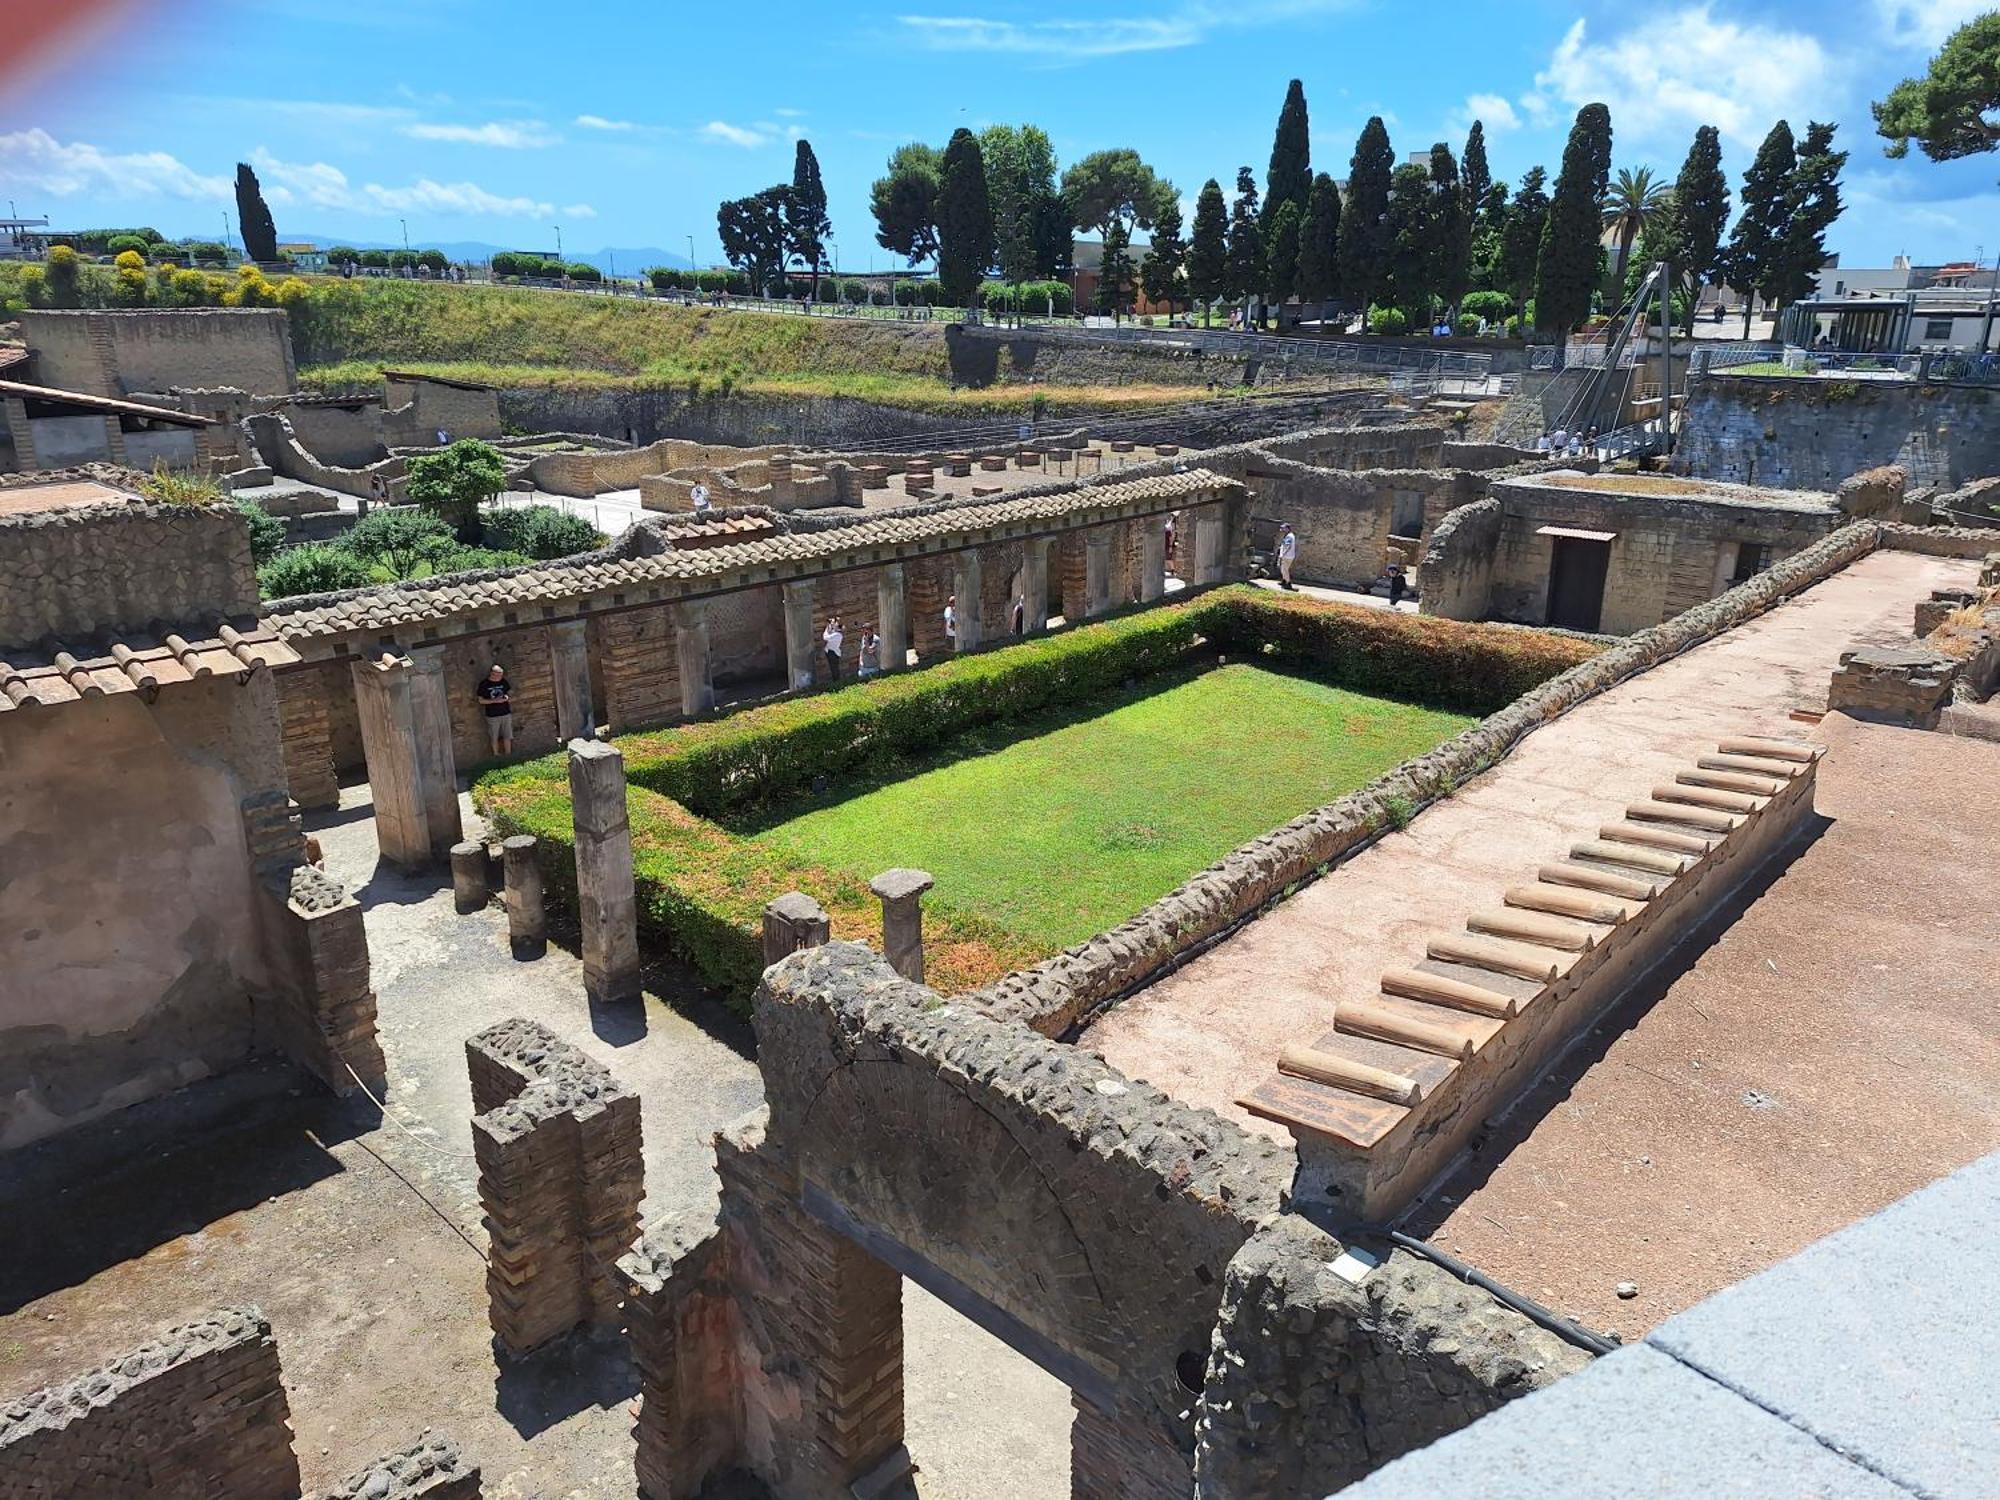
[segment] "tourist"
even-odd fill
[[[880,639],[870,624],[864,624],[859,644],[857,666],[858,676],[865,679],[874,675],[880,670]]]
[[[1547,453],[1551,450],[1551,439],[1548,431],[1543,431],[1538,435],[1536,443],[1536,452]]]
[[[370,502],[375,505],[386,505],[389,499],[388,481],[385,475],[377,473],[370,478]],[[365,505],[362,512],[366,511]]]
[[[710,497],[708,487],[703,483],[697,482],[691,489],[692,510],[698,516],[704,515],[710,510]]]
[[[1567,429],[1559,427],[1552,436],[1552,452],[1558,455],[1565,453],[1568,447],[1569,435]]]
[[[1176,529],[1174,516],[1170,515],[1166,519],[1164,526],[1164,555],[1169,563],[1176,557]]]
[[[1390,609],[1394,610],[1398,608],[1407,588],[1407,580],[1402,560],[1398,558],[1391,558],[1387,572]]]
[[[955,595],[949,596],[943,614],[944,632],[950,649],[955,651],[957,646]]]
[[[1289,590],[1294,588],[1292,576],[1297,550],[1297,538],[1291,525],[1284,524],[1276,551],[1277,562],[1282,587]]]
[[[475,699],[483,707],[490,748],[495,754],[503,757],[512,753],[512,738],[511,688],[502,666],[497,663],[491,666],[485,679],[476,688]]]
[[[823,644],[830,679],[835,681],[839,680],[841,652],[844,642],[844,636],[837,618],[830,618],[823,633]]]
[[[436,432],[436,439],[438,446],[443,447],[448,446],[452,440],[448,429],[441,427]]]
[[[1025,604],[1023,596],[1017,595],[1013,601],[1011,619],[1012,635],[1021,636],[1025,634]]]

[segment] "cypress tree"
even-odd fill
[[[1344,297],[1358,304],[1365,325],[1366,314],[1386,276],[1389,247],[1387,220],[1394,156],[1387,132],[1380,116],[1370,117],[1358,138],[1352,159],[1347,193],[1342,207],[1337,281]]]
[[[808,264],[811,276],[811,300],[817,301],[817,288],[826,239],[832,234],[826,194],[816,156],[808,141],[801,139],[796,144],[794,172],[791,193],[787,203],[788,252]]]
[[[938,267],[941,287],[947,306],[968,306],[994,255],[994,224],[979,139],[968,129],[961,127],[954,131],[943,157],[938,209],[939,248]]]
[[[275,224],[254,171],[247,163],[238,163],[235,188],[239,228],[246,254],[252,261],[267,263],[277,260]]]
[[[1432,195],[1434,274],[1431,288],[1445,305],[1445,312],[1454,317],[1469,282],[1471,254],[1471,217],[1459,169],[1445,142],[1434,143],[1429,167]]]
[[[1608,183],[1613,133],[1607,106],[1594,102],[1579,110],[1568,139],[1542,237],[1535,292],[1536,327],[1565,334],[1579,327],[1590,316],[1592,294],[1598,284],[1603,201]]]
[[[1205,327],[1208,321],[1210,304],[1226,292],[1228,279],[1227,256],[1227,208],[1219,183],[1211,177],[1206,181],[1197,198],[1194,223],[1187,264],[1187,277],[1190,295],[1203,304]]]
[[[1526,320],[1528,301],[1532,293],[1550,201],[1545,191],[1546,173],[1540,165],[1530,168],[1508,206],[1500,232],[1495,272],[1515,303],[1517,314]]]
[[[1286,201],[1272,220],[1264,282],[1274,301],[1281,306],[1291,300],[1297,286],[1301,244],[1302,218],[1296,203]]]
[[[1826,257],[1825,234],[1842,212],[1839,176],[1848,154],[1832,150],[1835,125],[1812,121],[1799,144],[1795,169],[1787,186],[1785,226],[1768,292],[1777,312],[1811,293]]]
[[[1788,215],[1787,191],[1797,164],[1794,139],[1788,122],[1780,119],[1766,136],[1744,178],[1739,213],[1722,261],[1721,275],[1744,297],[1744,338],[1749,337],[1755,293],[1767,288],[1778,262]]]
[[[1129,297],[1132,281],[1132,263],[1129,252],[1129,235],[1122,218],[1113,217],[1103,236],[1100,275],[1097,291],[1097,306],[1100,313],[1108,312],[1118,320]]]
[[[1336,294],[1341,204],[1337,188],[1328,174],[1319,172],[1314,178],[1306,214],[1301,227],[1297,281],[1297,293],[1303,301],[1325,303]]]
[[[1149,252],[1142,268],[1142,283],[1148,300],[1166,305],[1171,316],[1182,287],[1181,272],[1187,260],[1187,246],[1182,237],[1182,216],[1177,198],[1164,201],[1159,208],[1151,234]]]
[[[1301,81],[1292,79],[1277,123],[1267,176],[1260,226],[1268,239],[1277,213],[1285,202],[1296,203],[1302,221],[1308,208],[1311,183],[1308,113]]]
[[[1436,284],[1437,199],[1429,169],[1412,163],[1397,167],[1393,173],[1386,224],[1389,243],[1386,271],[1381,288],[1381,303],[1402,311],[1412,328],[1427,323]]]
[[[1238,169],[1237,196],[1232,205],[1228,241],[1226,292],[1231,297],[1249,299],[1261,291],[1265,268],[1262,237],[1258,217],[1258,196],[1251,169],[1246,165]]]
[[[1493,185],[1484,141],[1483,122],[1476,120],[1471,125],[1460,161],[1460,178],[1464,191],[1465,207],[1469,231],[1474,230],[1493,208],[1492,193]]]
[[[1674,188],[1673,229],[1668,252],[1688,291],[1684,326],[1691,332],[1702,285],[1717,277],[1721,240],[1730,209],[1730,191],[1721,167],[1719,132],[1715,126],[1704,125],[1698,129]]]

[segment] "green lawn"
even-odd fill
[[[749,833],[753,839],[816,864],[865,877],[895,865],[922,867],[938,878],[932,901],[977,914],[1050,951],[1076,943],[1129,917],[1229,850],[1367,782],[1472,724],[1472,718],[1359,694],[1243,665],[1229,665],[1134,699],[1090,719],[1052,724],[988,752],[919,766],[913,774]]]

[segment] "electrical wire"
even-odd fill
[[[1619,1343],[1595,1333],[1497,1281],[1443,1249],[1403,1231],[1380,1225],[1364,1225],[1352,1233],[1383,1239],[1428,1260],[1489,1295],[1574,1346],[1600,1356],[1622,1347]]]

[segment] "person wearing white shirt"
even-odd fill
[[[859,643],[857,667],[858,675],[862,678],[870,677],[879,671],[880,639],[871,625],[864,625]]]
[[[950,650],[956,650],[956,626],[955,595],[948,597],[943,616],[944,630]]]
[[[1297,539],[1292,527],[1288,524],[1283,526],[1276,553],[1282,588],[1293,589],[1292,573],[1297,551]]]
[[[830,618],[823,633],[823,643],[830,679],[836,681],[840,678],[840,663],[841,653],[844,642],[844,636],[837,618]]]

